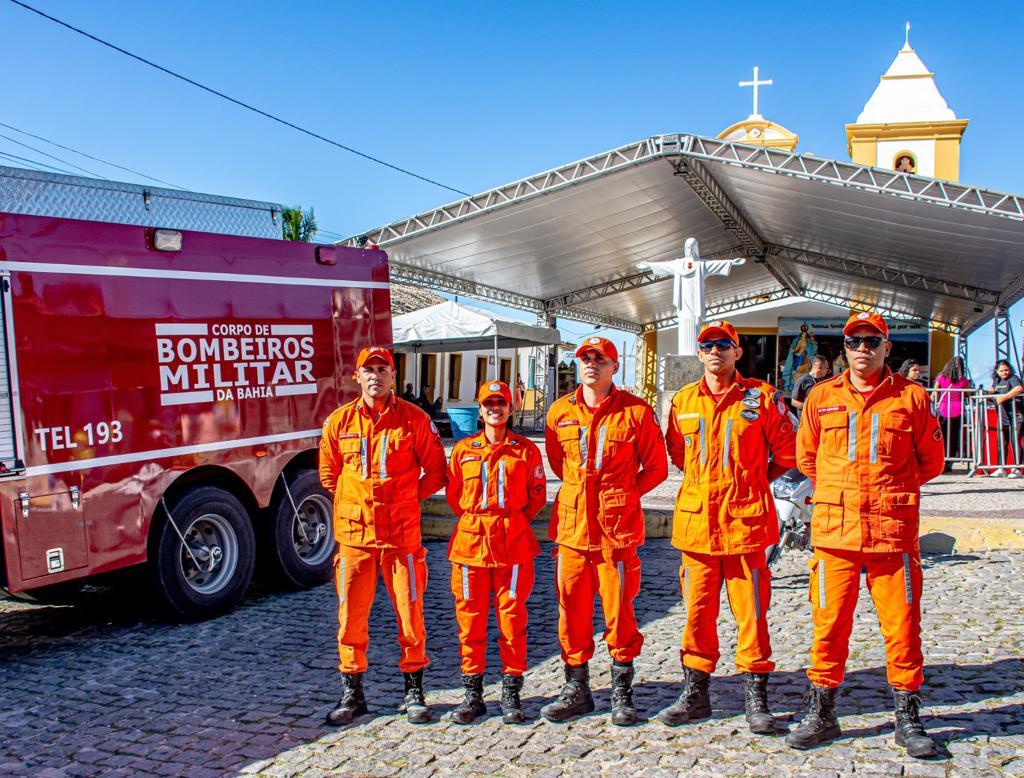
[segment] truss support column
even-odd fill
[[[534,352],[537,356],[535,371],[535,392],[533,418],[534,430],[539,432],[544,429],[547,411],[556,398],[557,386],[557,370],[558,344],[546,347],[538,346]],[[537,316],[537,325],[553,328],[556,326],[556,318],[553,314],[541,312]]]
[[[652,406],[656,407],[658,399],[658,373],[657,330],[652,328],[644,331],[640,340],[641,353],[637,363],[637,372],[636,381],[639,396]]]
[[[968,338],[962,334],[962,333],[959,329],[954,336],[954,347],[955,355],[960,358],[963,362],[965,369],[968,364]]]
[[[1013,352],[1012,341],[1012,334],[1007,307],[999,306],[995,309],[994,320],[995,342],[995,352],[996,360],[1006,360],[1013,364],[1016,356]]]

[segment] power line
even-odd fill
[[[27,164],[35,170],[41,170],[41,168],[46,168],[63,174],[74,175],[73,171],[51,165],[8,153],[0,152],[0,156],[21,163]]]
[[[18,0],[9,0],[14,4],[144,64],[214,95],[271,120],[375,163],[425,182],[467,197],[471,194],[457,189],[378,158],[338,142],[260,109],[155,63],[85,31]]]
[[[91,155],[76,149],[61,144],[46,138],[18,128],[0,121],[0,127],[4,127],[29,137],[37,139],[56,147],[82,156],[112,167],[120,169],[141,177],[178,189],[188,191],[186,188],[140,172],[135,170]]]
[[[28,149],[51,159],[61,162],[87,174],[106,180],[106,177],[88,170],[68,161],[50,154],[32,146],[19,141],[4,134],[0,133],[0,137],[24,148]]]

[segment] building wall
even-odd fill
[[[893,168],[893,163],[897,154],[902,151],[909,151],[917,158],[917,174],[931,177],[935,177],[935,139],[919,139],[917,140],[880,140],[877,144],[877,166],[885,168]]]

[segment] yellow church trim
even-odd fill
[[[760,117],[756,118],[752,116],[728,127],[717,135],[718,139],[775,149],[780,149],[791,152],[798,145],[799,136],[782,126]],[[770,131],[782,137],[767,137]]]

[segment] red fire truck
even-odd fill
[[[174,613],[186,618],[205,618],[237,605],[250,584],[257,555],[290,586],[308,587],[329,580],[335,543],[331,529],[331,500],[318,484],[316,448],[322,422],[335,406],[357,395],[352,376],[357,349],[371,342],[391,343],[387,256],[383,252],[280,241],[281,206],[0,167],[0,518],[0,586],[12,593],[46,592],[98,574],[142,564]]]

